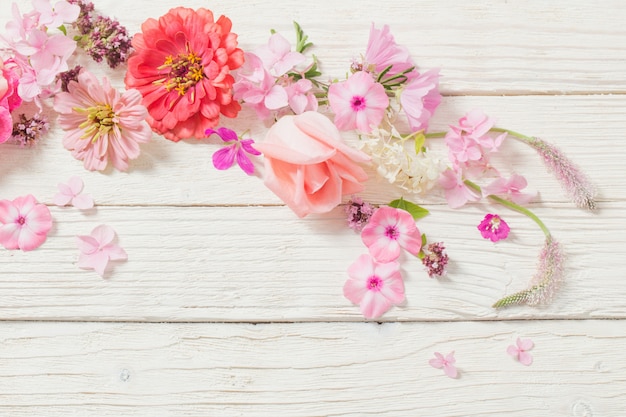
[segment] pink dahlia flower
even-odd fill
[[[127,88],[139,89],[149,113],[148,121],[153,130],[173,141],[194,137],[203,139],[205,130],[217,126],[221,114],[227,117],[235,117],[242,106],[233,98],[232,91],[234,79],[230,71],[240,67],[244,61],[243,51],[237,47],[237,35],[230,32],[233,23],[223,15],[215,22],[212,11],[202,8],[195,10],[183,7],[176,7],[157,20],[151,18],[142,23],[142,32],[135,35],[132,42],[134,51],[129,58],[125,81]]]
[[[55,96],[54,109],[60,114],[58,119],[60,126],[67,132],[62,143],[76,159],[84,161],[84,167],[89,170],[104,170],[110,160],[114,167],[121,171],[127,170],[129,160],[138,158],[140,151],[139,145],[150,140],[152,133],[145,119],[147,115],[146,109],[141,103],[141,94],[136,90],[128,90],[121,94],[110,85],[108,79],[104,78],[101,85],[94,75],[87,71],[82,71],[78,77],[78,81],[69,82],[68,92],[62,92]]]
[[[38,203],[34,196],[30,195],[15,198],[13,201],[5,200],[0,200],[0,243],[7,249],[20,249],[24,251],[29,251],[37,248],[43,244],[52,225],[52,218],[49,210],[46,205]]]

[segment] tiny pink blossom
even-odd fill
[[[493,243],[498,241],[506,238],[510,232],[510,228],[507,223],[496,214],[487,214],[478,226],[478,230],[480,231],[484,239],[490,239]]]
[[[422,74],[410,81],[402,91],[400,98],[400,102],[405,113],[412,131],[426,130],[428,127],[428,123],[434,112],[441,102],[442,97],[438,89],[438,70],[431,70]]]
[[[404,72],[416,66],[415,65],[407,48],[396,43],[394,37],[390,32],[389,25],[384,25],[382,29],[376,29],[372,22],[367,46],[364,58],[364,69],[369,71],[371,66],[374,73],[380,73],[391,66],[391,69],[387,72],[387,76],[390,77]],[[404,75],[411,79],[417,75],[417,71],[412,71]]]
[[[516,341],[516,345],[509,345],[507,349],[507,353],[524,365],[527,366],[531,365],[533,361],[533,358],[531,354],[526,352],[534,347],[534,342],[530,339],[522,339],[518,337]]]
[[[265,68],[273,75],[279,77],[293,69],[297,65],[303,62],[305,58],[303,54],[291,50],[291,45],[283,36],[278,33],[274,33],[270,38],[267,44],[253,51],[262,61]]]
[[[313,84],[310,80],[302,78],[296,82],[286,85],[285,87],[288,97],[289,106],[296,115],[304,113],[306,111],[317,111],[318,107],[318,100],[312,92]]]
[[[368,224],[363,228],[361,234],[362,240],[368,248],[371,255],[379,262],[390,262],[396,260],[400,254],[400,248],[403,248],[413,255],[417,255],[421,248],[422,241],[420,232],[415,223],[415,221],[411,214],[404,210],[391,207],[381,207],[374,212],[369,220]]]
[[[454,364],[456,361],[454,357],[454,350],[444,357],[440,352],[434,352],[435,358],[429,360],[429,364],[433,367],[439,369],[443,368],[445,375],[451,378],[456,378],[458,375],[458,371]]]
[[[328,91],[328,97],[329,103],[335,115],[335,124],[340,131],[356,129],[364,133],[371,133],[372,127],[378,126],[382,120],[389,104],[389,100],[383,86],[375,81],[368,72],[360,71],[353,74],[345,81],[331,84]]]
[[[217,134],[225,142],[229,142],[234,141],[234,143],[215,152],[212,158],[214,166],[219,170],[225,170],[231,167],[235,161],[246,174],[251,175],[254,173],[254,165],[246,154],[261,155],[261,153],[252,146],[254,139],[240,139],[237,134],[233,130],[222,127],[216,130],[212,129],[207,129],[205,135]]]
[[[38,203],[34,196],[29,194],[29,195],[18,197],[12,201],[6,200],[0,200],[0,243],[7,249],[20,249],[24,251],[29,251],[37,248],[43,244],[52,226],[52,219],[50,211],[46,205]]]
[[[78,266],[83,269],[93,269],[102,277],[103,277],[109,261],[126,260],[127,256],[126,252],[118,245],[114,242],[116,235],[114,229],[106,225],[100,225],[93,229],[90,235],[82,235],[76,236],[76,240],[80,253],[78,261]]]
[[[53,199],[54,203],[58,206],[65,206],[70,204],[79,209],[84,210],[93,208],[94,204],[93,198],[90,195],[82,194],[84,184],[81,178],[74,176],[69,179],[67,183],[59,183],[58,185],[59,193],[56,194]]]
[[[363,254],[348,268],[349,277],[343,288],[344,296],[353,303],[360,305],[361,312],[367,319],[376,318],[382,315],[393,305],[398,305],[405,300],[404,286],[398,262],[380,263],[368,254]]]
[[[56,28],[66,23],[70,23],[74,21],[78,18],[80,11],[80,7],[76,4],[71,4],[64,0],[58,1],[53,6],[50,0],[32,0],[33,8],[40,13],[39,22],[40,25],[44,25],[50,28]]]
[[[450,208],[459,208],[466,204],[469,201],[477,201],[480,197],[477,193],[470,189],[464,182],[461,170],[457,169],[457,170],[448,169],[443,172],[439,178],[439,184],[445,191],[445,196]]]
[[[487,157],[490,152],[496,151],[506,137],[505,133],[501,134],[494,138],[489,134],[490,130],[494,125],[494,121],[487,116],[480,110],[475,109],[460,118],[458,126],[451,126],[445,137],[445,142],[449,150],[449,160],[456,166],[470,162],[481,161],[483,165],[487,166]]]
[[[500,177],[496,179],[486,186],[482,187],[483,196],[493,195],[506,196],[515,203],[523,205],[529,203],[536,195],[536,193],[524,193],[520,191],[527,187],[527,180],[521,175],[514,174],[508,179]]]

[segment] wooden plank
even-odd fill
[[[332,416],[351,417],[371,415],[392,417],[424,415],[433,416],[588,416],[621,417],[626,399],[626,362],[622,352],[626,347],[622,321],[525,321],[517,322],[407,323],[321,323],[254,325],[248,324],[151,324],[63,323],[0,323],[0,415],[12,416],[123,415],[144,416]],[[526,368],[508,356],[505,349],[519,337],[532,338],[534,363]],[[445,354],[454,350],[460,377],[454,381],[427,364],[436,350]]]
[[[60,143],[63,133],[57,126],[37,147],[26,149],[6,144],[2,146],[0,170],[0,197],[13,198],[28,192],[34,194],[39,200],[51,204],[59,182],[65,182],[72,174],[84,178],[86,192],[91,193],[98,205],[240,205],[283,204],[278,198],[263,186],[259,178],[246,176],[236,166],[228,171],[218,171],[212,166],[211,155],[218,148],[217,141],[205,139],[200,141],[173,143],[155,135],[152,142],[144,146],[142,155],[133,163],[129,172],[121,173],[110,169],[103,173],[86,171]],[[530,135],[538,135],[558,146],[587,173],[600,190],[599,199],[624,201],[622,189],[624,173],[623,154],[618,147],[626,127],[623,115],[626,111],[626,96],[533,96],[528,97],[454,97],[445,99],[433,121],[432,131],[443,130],[472,108],[480,108],[497,120],[498,125]],[[494,158],[494,164],[507,174],[514,172],[525,175],[528,179],[530,188],[541,192],[542,199],[552,202],[567,201],[557,181],[545,169],[536,153],[521,143],[511,141],[501,149],[501,157]],[[363,195],[374,202],[384,203],[400,196],[403,191],[382,180],[370,168],[370,180]],[[242,132],[252,126],[255,139],[261,140],[266,130],[253,117],[247,116],[231,126]],[[430,195],[413,197],[428,203],[444,203],[441,194],[435,193]],[[447,158],[442,141],[434,138],[429,144],[443,159]],[[357,137],[344,135],[350,143],[356,144]]]
[[[46,243],[34,252],[0,251],[0,318],[7,320],[52,320],[211,321],[255,321],[362,320],[359,310],[342,296],[342,287],[347,277],[347,267],[366,249],[357,234],[347,228],[341,207],[326,216],[315,216],[305,220],[295,219],[285,207],[99,207],[95,212],[83,214],[71,209],[52,208],[55,226]],[[431,241],[444,241],[451,259],[448,276],[440,280],[429,279],[418,260],[403,255],[402,262],[407,292],[407,304],[388,311],[382,320],[444,320],[536,318],[624,318],[626,291],[623,281],[626,260],[616,254],[622,242],[624,211],[622,203],[607,204],[595,215],[564,205],[546,205],[535,210],[563,245],[566,256],[567,281],[555,301],[546,308],[523,307],[497,311],[490,307],[500,297],[525,288],[534,272],[543,237],[536,225],[523,216],[495,206],[476,206],[456,212],[441,206],[429,207],[433,214],[417,223]],[[76,265],[78,254],[73,235],[87,234],[99,223],[109,224],[116,229],[130,260],[117,264],[103,280],[94,272],[80,270]],[[482,238],[475,228],[486,212],[500,213],[510,224],[513,232],[508,239],[494,244]]]

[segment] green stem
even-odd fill
[[[498,128],[494,127],[489,130],[493,132],[506,133],[516,138],[525,142],[533,142],[534,140],[533,138],[514,131],[502,128]]]
[[[540,228],[546,237],[546,238],[551,239],[551,234],[549,230],[545,224],[533,213],[529,210],[519,205],[508,200],[502,198],[495,195],[489,195],[486,197],[524,215],[528,217],[536,223]],[[464,182],[467,186],[480,193],[481,191],[481,187],[471,181],[466,179]]]
[[[429,133],[426,133],[425,135],[426,139],[433,138],[442,138],[446,136],[447,132],[433,132]]]

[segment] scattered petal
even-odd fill
[[[69,179],[67,184],[61,183],[58,184],[59,192],[54,197],[53,201],[58,206],[65,206],[70,204],[79,209],[84,210],[93,208],[94,202],[90,195],[82,194],[84,184],[81,178],[74,176]]]
[[[429,363],[432,367],[439,369],[443,369],[445,374],[446,375],[451,378],[456,378],[458,375],[458,371],[454,364],[455,364],[456,360],[454,357],[454,350],[444,357],[440,352],[434,352],[435,358],[430,360]]]
[[[516,341],[516,345],[509,345],[507,349],[507,353],[512,356],[517,360],[523,365],[528,366],[532,364],[533,358],[531,354],[526,352],[534,347],[534,342],[529,339],[522,339],[518,337]]]
[[[116,235],[115,231],[110,227],[106,225],[100,225],[93,229],[90,235],[76,236],[76,242],[80,252],[78,263],[79,267],[85,269],[93,269],[102,277],[103,277],[109,261],[126,260],[127,256],[126,252],[118,245],[114,243]]]

